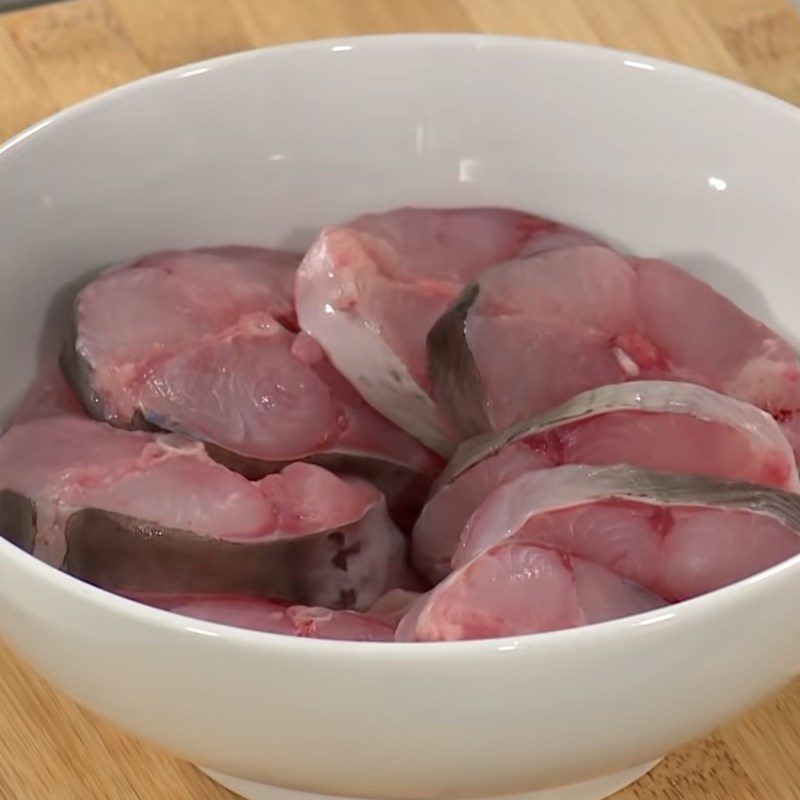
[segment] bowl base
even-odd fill
[[[568,786],[501,796],[496,800],[602,800],[633,783],[652,769],[661,759],[656,760],[624,771]],[[298,791],[249,781],[214,771],[200,768],[206,775],[219,784],[247,800],[346,800],[339,797]]]

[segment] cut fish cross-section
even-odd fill
[[[452,562],[458,570],[499,542],[510,541],[553,547],[588,560],[672,602],[689,599],[753,575],[800,553],[800,495],[749,483],[650,471],[628,466],[592,467],[572,465],[526,473],[493,492],[470,518]]]
[[[474,208],[470,209],[401,209],[383,214],[363,216],[346,227],[325,229],[306,255],[300,267],[296,289],[298,317],[303,328],[318,340],[336,367],[377,410],[436,451],[447,456],[453,448],[451,431],[442,423],[430,394],[425,335],[464,286],[482,271],[505,260],[571,245],[597,242],[589,234],[522,212],[502,209]]]
[[[462,569],[454,573],[413,605],[398,625],[397,636],[398,640],[437,641],[490,638],[543,632],[586,625],[649,611],[666,605],[666,601],[596,564],[563,551],[529,543],[501,542],[483,552]]]
[[[463,439],[490,430],[499,431],[560,404],[577,393],[602,385],[638,379],[676,380],[702,385],[760,407],[782,423],[795,449],[798,444],[794,429],[800,409],[800,363],[789,345],[782,338],[701,281],[667,261],[627,258],[603,246],[566,248],[508,262],[481,274],[437,322],[428,337],[431,374],[438,406]]]
[[[437,457],[370,407],[329,363],[320,347],[307,333],[297,331],[293,295],[297,255],[253,248],[230,247],[154,254],[131,265],[106,272],[86,286],[76,297],[73,338],[64,350],[63,364],[72,384],[93,416],[119,427],[170,430],[206,441],[212,456],[251,477],[260,477],[296,460],[311,460],[351,474],[367,471],[361,459],[381,465],[373,471],[392,502],[413,503],[441,466]]]
[[[372,485],[355,478],[340,478],[313,464],[296,463],[255,483],[209,459],[202,445],[175,435],[117,430],[103,423],[76,417],[53,417],[15,425],[0,437],[0,510],[5,537],[54,566],[104,588],[122,592],[215,593],[249,594],[310,605],[365,608],[390,589],[402,586],[407,577],[404,540],[387,515],[382,496]]]
[[[433,583],[450,572],[450,561],[463,528],[472,513],[497,488],[529,470],[550,468],[566,464],[611,465],[621,463],[661,471],[701,475],[753,482],[791,491],[800,490],[800,482],[792,449],[775,420],[756,407],[693,384],[653,380],[615,384],[588,391],[547,412],[535,416],[499,434],[488,433],[462,443],[440,477],[413,530],[413,549],[415,564]]]

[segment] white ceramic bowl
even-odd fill
[[[160,248],[234,242],[297,246],[307,244],[315,229],[365,210],[405,205],[514,205],[576,223],[639,252],[666,255],[693,270],[796,341],[800,333],[797,300],[800,296],[800,111],[742,86],[650,58],[562,43],[463,35],[410,35],[300,44],[228,57],[139,81],[44,121],[0,149],[0,362],[3,372],[0,401],[9,403],[33,371],[35,342],[48,304],[59,286],[91,268]],[[649,614],[583,629],[492,641],[422,645],[364,644],[301,640],[226,628],[145,608],[72,580],[0,540],[0,631],[41,672],[75,699],[126,729],[189,759],[250,799],[312,793],[370,798],[463,798],[528,793],[539,800],[596,800],[635,778],[666,752],[728,720],[783,684],[800,669],[800,558],[702,598]]]

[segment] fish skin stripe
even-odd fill
[[[634,411],[688,414],[701,419],[734,425],[738,421],[746,421],[754,425],[761,423],[772,425],[774,421],[769,415],[754,406],[698,385],[675,381],[655,381],[643,380],[601,386],[576,395],[560,405],[540,414],[534,415],[501,432],[488,432],[461,443],[445,469],[436,481],[431,496],[476,464],[512,443],[566,423],[577,422],[609,411]]]
[[[481,376],[468,343],[466,333],[466,323],[469,312],[480,294],[480,286],[476,281],[467,286],[429,331],[426,339],[430,379],[437,405],[462,438],[474,436],[491,428],[485,401],[485,393]]]

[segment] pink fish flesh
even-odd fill
[[[398,268],[409,278],[446,280],[462,284],[469,282],[489,266],[519,257],[525,257],[556,248],[600,243],[598,239],[583,231],[521,211],[499,208],[428,209],[421,208],[400,208],[387,212],[360,216],[345,226],[385,240],[403,259]]]
[[[394,641],[395,625],[377,615],[346,610],[334,610],[325,608],[283,604],[259,598],[243,596],[187,595],[173,595],[142,594],[128,596],[132,599],[186,616],[215,623],[258,631],[308,638],[359,641]]]
[[[336,466],[346,472],[362,457],[394,466],[394,479],[404,484],[422,483],[423,491],[440,467],[439,459],[371,408],[335,370],[310,335],[297,331],[292,290],[298,257],[293,254],[253,248],[231,247],[207,250],[160,253],[103,274],[80,291],[75,304],[75,335],[65,351],[64,365],[73,384],[94,416],[120,427],[156,427],[190,435],[213,445],[209,453],[251,477],[273,471],[293,460],[337,458]]]
[[[427,332],[468,282],[483,270],[506,259],[578,243],[595,242],[588,234],[522,212],[499,209],[425,210],[403,209],[385,214],[361,217],[349,227],[324,229],[306,255],[298,271],[296,290],[297,311],[301,326],[318,340],[335,366],[377,410],[437,452],[446,455],[453,449],[450,432],[443,428],[430,394],[426,347]]]
[[[528,634],[582,626],[649,611],[667,605],[664,600],[601,566],[563,551],[525,542],[500,542],[485,550],[463,567],[452,574],[414,605],[398,626],[397,638],[402,641],[445,641],[488,638]]]
[[[800,553],[800,495],[753,484],[656,472],[625,466],[604,467],[566,466],[523,474],[492,493],[470,518],[452,561],[457,570],[500,542],[526,543],[556,548],[590,561],[673,602],[695,597],[748,577]]]
[[[372,485],[356,478],[340,478],[316,465],[295,463],[258,481],[250,481],[210,459],[201,444],[173,434],[158,435],[118,430],[99,422],[72,417],[40,419],[12,427],[0,439],[0,519],[6,513],[3,534],[51,564],[107,588],[132,591],[249,593],[312,605],[365,608],[386,591],[402,584],[406,576],[403,537],[388,518],[382,496]],[[12,506],[19,523],[3,509],[3,502]],[[35,510],[35,531],[30,532],[30,506]]]
[[[439,320],[429,336],[431,367],[440,407],[462,436],[505,429],[593,387],[636,379],[676,380],[702,385],[757,406],[781,421],[792,420],[800,405],[800,364],[788,343],[704,283],[670,263],[653,259],[627,259],[604,247],[576,247],[548,252],[529,259],[512,261],[484,273]]]
[[[434,583],[450,572],[450,560],[469,517],[495,489],[527,471],[569,464],[609,465],[626,464],[661,471],[712,476],[767,485],[798,492],[800,484],[792,450],[774,418],[750,405],[696,385],[658,381],[634,381],[591,390],[544,414],[538,415],[503,433],[486,435],[463,443],[438,481],[413,530],[413,550],[415,566]]]

